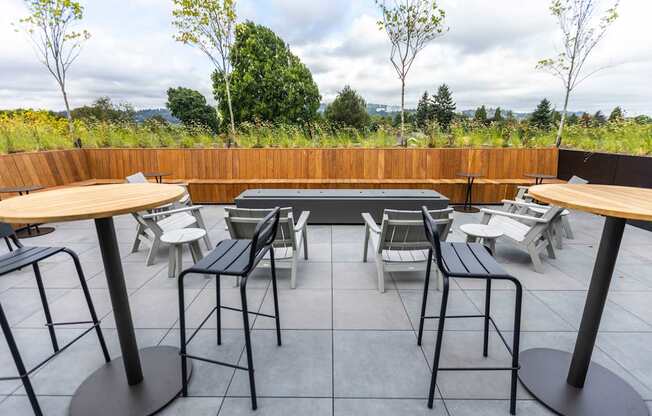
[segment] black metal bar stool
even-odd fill
[[[277,207],[257,224],[252,240],[225,240],[220,242],[213,251],[192,267],[183,271],[180,275],[178,283],[179,293],[180,337],[180,349],[182,373],[182,393],[185,398],[188,394],[187,359],[192,359],[242,370],[247,371],[249,376],[252,409],[257,410],[257,404],[249,322],[249,314],[261,316],[275,319],[276,324],[277,344],[281,347],[281,338],[274,253],[272,245],[277,233],[281,209]],[[215,312],[217,319],[217,344],[221,345],[221,309],[242,312],[247,360],[247,367],[213,360],[186,353],[186,347]],[[186,275],[191,274],[216,275],[216,291],[217,305],[206,317],[188,339],[186,339],[185,307],[184,298],[184,279]],[[270,256],[272,285],[275,315],[271,315],[248,311],[246,289],[248,277],[262,259],[268,252]],[[240,277],[241,309],[221,305],[220,286],[220,275],[235,276]]]
[[[428,264],[425,280],[417,345],[421,345],[425,319],[438,319],[438,325],[431,381],[429,390],[428,407],[433,408],[434,395],[438,371],[511,371],[511,380],[510,412],[513,416],[516,412],[516,401],[519,364],[519,350],[522,296],[522,287],[519,281],[510,275],[499,265],[485,246],[478,243],[457,243],[441,242],[437,227],[437,221],[430,216],[427,208],[423,206],[422,210],[426,234],[433,247],[429,249]],[[488,357],[488,347],[489,325],[491,323],[512,357],[512,367],[444,368],[439,367],[444,326],[446,318],[484,318],[484,335],[483,356]],[[485,313],[481,315],[446,316],[449,291],[449,281],[450,277],[459,278],[486,279]],[[496,325],[490,314],[491,280],[506,280],[512,282],[516,289],[513,343],[511,347]],[[426,316],[426,309],[433,250],[434,250],[437,266],[443,277],[443,289],[440,316]]]
[[[105,361],[109,362],[110,358],[100,326],[86,282],[80,262],[77,256],[73,251],[63,247],[26,247],[21,244],[11,226],[5,223],[0,223],[0,236],[6,241],[10,251],[0,257],[0,276],[2,276],[28,266],[32,266],[36,281],[54,353],[29,370],[26,369],[2,306],[0,304],[0,326],[5,337],[19,375],[10,377],[0,377],[0,381],[15,380],[21,380],[25,389],[35,415],[39,416],[43,414],[32,386],[29,376],[95,328]],[[72,257],[88,307],[92,321],[60,322],[53,322],[48,303],[38,262],[62,252],[66,253]],[[55,326],[70,325],[82,325],[85,324],[93,324],[71,341],[63,346],[59,346],[55,330]]]

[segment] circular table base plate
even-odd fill
[[[592,362],[590,366],[584,388],[576,388],[566,383],[571,357],[571,353],[550,349],[537,348],[524,351],[520,354],[521,368],[519,372],[519,378],[527,390],[537,399],[551,410],[560,415],[569,416],[649,416],[649,412],[645,403],[638,393],[620,377],[603,367]]]
[[[469,213],[477,213],[481,211],[477,208],[472,206],[470,207],[459,206],[455,206],[453,209],[458,212]]]
[[[30,226],[29,231],[25,228],[20,230],[15,233],[19,239],[24,239],[41,236],[49,234],[55,231],[55,228],[51,227],[43,227],[39,226],[38,231],[34,226]]]
[[[135,386],[129,386],[127,382],[122,357],[115,359],[94,372],[77,390],[72,398],[69,415],[74,416],[148,416],[156,413],[176,398],[181,390],[181,366],[178,348],[164,346],[147,348],[140,350],[140,356],[144,379],[141,383]],[[188,378],[192,370],[191,360],[188,360]]]

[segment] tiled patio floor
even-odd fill
[[[310,260],[299,265],[297,290],[289,290],[289,273],[280,272],[280,306],[284,346],[276,347],[272,323],[262,318],[256,319],[252,336],[260,416],[281,415],[380,415],[508,415],[508,375],[504,373],[441,373],[435,410],[426,409],[426,398],[434,345],[434,331],[427,332],[423,348],[416,347],[416,331],[423,275],[400,272],[387,277],[386,294],[377,293],[375,263],[362,263],[363,228],[356,226],[310,226],[309,235]],[[533,272],[526,254],[499,242],[496,256],[525,286],[522,347],[547,346],[572,350],[603,220],[595,216],[574,212],[572,220],[577,239],[568,241],[555,260],[546,260],[545,275]],[[652,234],[628,226],[593,359],[623,376],[652,404]],[[140,347],[178,343],[176,280],[167,279],[167,256],[163,254],[155,266],[144,266],[145,251],[131,255],[129,251],[135,232],[134,220],[127,216],[115,219],[130,294],[132,311]],[[162,415],[251,415],[246,373],[196,362],[188,399],[177,399]],[[71,395],[85,378],[103,362],[96,339],[91,334],[33,375],[33,382],[46,415],[66,415]],[[35,364],[49,352],[50,346],[32,273],[27,270],[0,278],[0,300],[7,313],[27,364]],[[56,225],[56,233],[23,242],[30,245],[65,245],[80,254],[112,355],[120,353],[93,223],[88,221]],[[493,334],[489,359],[482,359],[481,321],[448,322],[442,365],[483,365],[508,364],[507,355]],[[84,320],[87,314],[71,263],[63,255],[44,263],[43,272],[54,320]],[[191,345],[192,352],[231,362],[244,361],[240,315],[226,311],[223,345],[217,348],[215,329],[204,329]],[[187,279],[188,324],[195,327],[214,304],[213,282],[200,275]],[[477,281],[454,282],[449,313],[479,313],[485,294]],[[27,398],[18,382],[0,382],[0,415],[32,415]],[[272,306],[267,269],[256,272],[249,287],[250,308],[271,311]],[[492,308],[498,325],[509,331],[514,293],[508,286],[496,285]],[[206,207],[205,215],[213,242],[226,237],[221,207]],[[551,414],[519,387],[519,415]],[[0,336],[0,376],[16,373],[4,339]],[[461,240],[459,224],[479,221],[479,215],[457,214],[452,240]],[[236,291],[227,284],[222,298],[229,304],[239,305]],[[79,330],[59,329],[60,339],[71,339]],[[430,307],[437,308],[440,296],[433,290]]]

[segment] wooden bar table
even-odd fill
[[[622,378],[591,360],[594,347],[627,219],[652,221],[652,189],[596,185],[550,184],[531,187],[528,193],[538,200],[551,204],[604,216],[605,222],[600,244],[573,353],[544,348],[537,348],[524,351],[520,355],[521,367],[519,377],[528,391],[541,402],[556,413],[565,416],[649,416],[649,410],[640,395]]]
[[[11,198],[0,202],[0,221],[18,223],[60,222],[93,219],[95,223],[111,300],[122,356],[101,367],[82,383],[73,396],[70,407],[70,416],[113,416],[122,415],[137,416],[154,414],[176,398],[181,389],[181,369],[178,349],[170,346],[152,347],[139,350],[135,335],[120,255],[114,227],[113,216],[151,209],[179,200],[185,192],[183,188],[175,185],[145,184],[119,184],[111,185],[66,188]]]

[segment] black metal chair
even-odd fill
[[[422,211],[426,234],[432,246],[429,250],[428,261],[429,266],[426,272],[418,336],[418,346],[422,343],[424,320],[429,319],[438,319],[438,325],[431,381],[429,390],[428,407],[433,408],[434,395],[438,371],[511,371],[511,380],[510,412],[513,416],[516,411],[516,401],[519,364],[519,351],[522,297],[522,287],[519,281],[508,273],[499,265],[485,246],[478,243],[459,243],[441,242],[437,227],[437,222],[430,215],[427,208],[423,207]],[[483,356],[488,357],[488,347],[489,325],[491,323],[512,357],[512,367],[440,368],[439,366],[445,318],[484,318],[484,337]],[[485,314],[479,315],[446,316],[449,291],[449,281],[451,277],[455,278],[486,279]],[[515,287],[515,312],[513,342],[512,348],[500,331],[490,315],[491,280],[506,280],[512,282]],[[434,251],[436,262],[443,278],[443,287],[440,316],[426,316],[426,308],[433,252]]]
[[[272,244],[276,236],[280,217],[280,208],[277,207],[257,224],[252,240],[225,240],[220,242],[211,253],[192,267],[185,270],[180,274],[178,282],[180,323],[180,349],[182,373],[182,396],[188,397],[187,359],[192,359],[242,370],[247,371],[249,376],[252,407],[253,411],[257,409],[257,404],[249,323],[248,316],[251,314],[275,319],[276,324],[277,344],[281,347],[281,338],[274,253]],[[217,344],[221,346],[221,309],[242,312],[247,360],[247,367],[213,360],[186,353],[186,347],[215,312],[217,316]],[[194,332],[186,339],[185,307],[184,296],[184,279],[186,275],[191,274],[216,275],[216,292],[217,304]],[[248,277],[260,261],[268,252],[270,256],[272,285],[275,315],[270,315],[248,311],[246,289]],[[220,278],[223,275],[240,277],[241,309],[221,305],[220,288]]]
[[[19,375],[10,377],[0,377],[0,381],[15,380],[21,380],[25,389],[35,415],[42,416],[42,412],[29,378],[31,374],[40,368],[95,328],[105,361],[110,362],[110,358],[86,282],[80,262],[77,256],[73,251],[63,247],[26,247],[22,245],[11,226],[5,223],[0,223],[0,237],[4,238],[10,251],[0,257],[0,277],[28,266],[32,266],[34,273],[54,353],[27,371],[1,304],[0,305],[0,326],[5,337]],[[61,322],[53,322],[48,303],[38,262],[63,252],[72,257],[90,313],[91,321]],[[60,347],[56,336],[55,327],[65,325],[82,325],[85,324],[93,324],[66,345]]]

